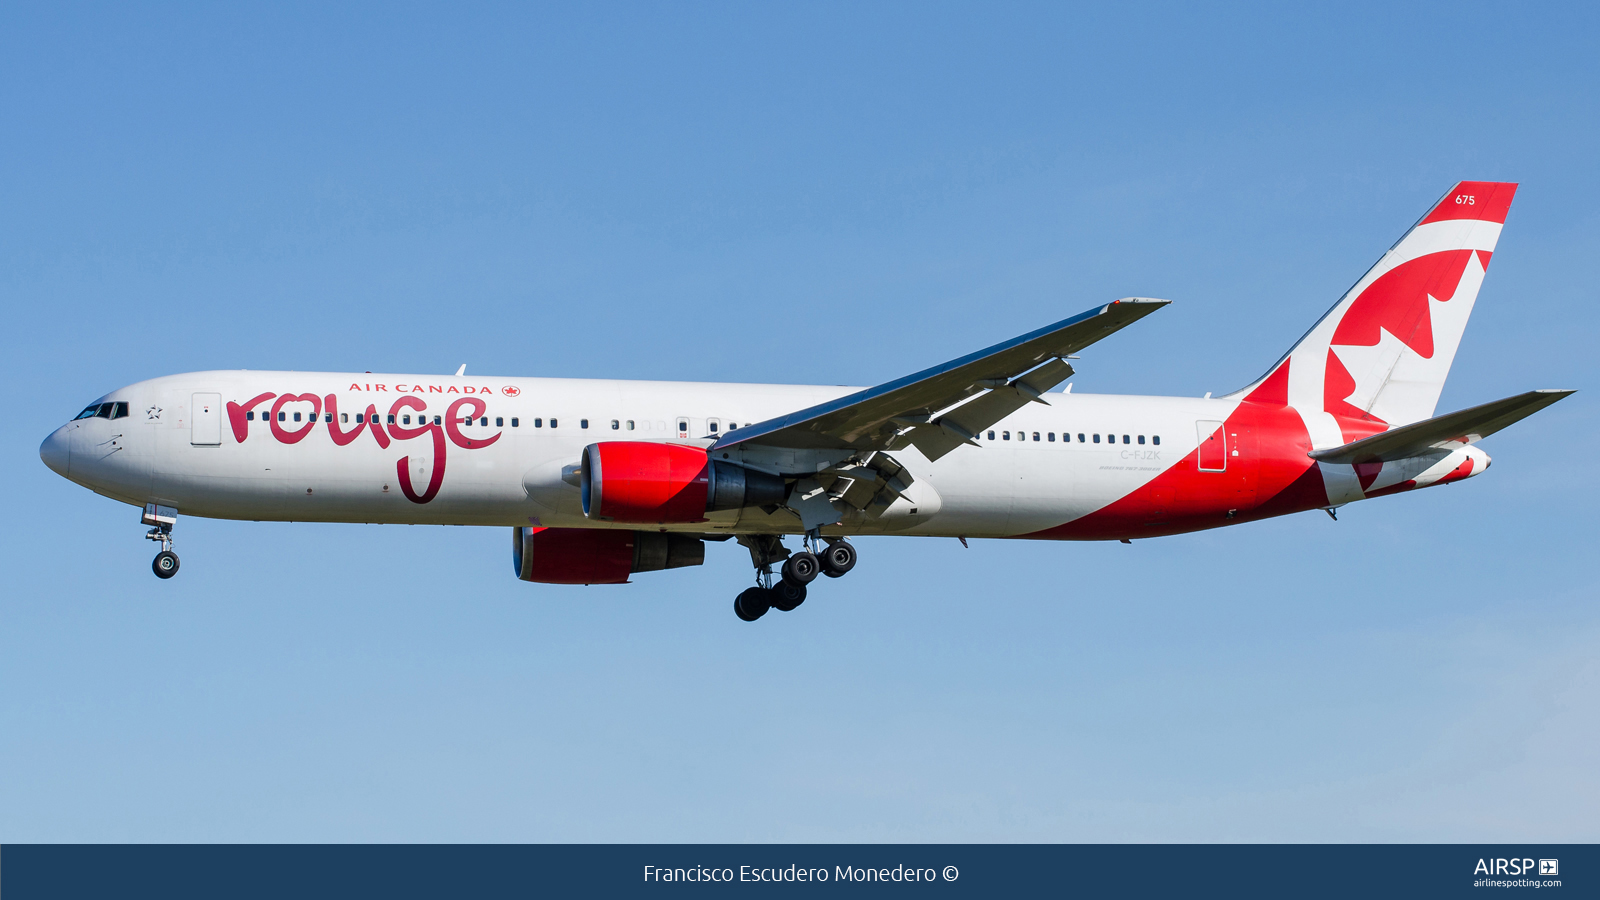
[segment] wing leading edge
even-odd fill
[[[851,449],[865,451],[887,449],[910,430],[909,441],[938,456],[971,439],[972,434],[996,413],[1005,416],[1072,374],[1072,367],[1061,360],[1164,306],[1171,301],[1147,298],[1125,298],[976,352],[857,393],[725,433],[712,449],[754,444],[804,449]],[[936,415],[979,393],[985,394],[942,417]]]

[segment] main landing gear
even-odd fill
[[[160,542],[163,548],[153,560],[152,567],[154,574],[161,579],[169,579],[177,573],[180,564],[178,556],[172,551],[173,544],[172,531],[177,515],[176,509],[154,504],[146,504],[141,520],[143,524],[152,526],[146,535],[147,539]]]
[[[819,533],[806,534],[803,549],[793,554],[782,546],[780,537],[773,535],[757,535],[741,536],[739,540],[750,550],[757,573],[757,586],[749,588],[739,594],[734,603],[734,612],[743,621],[755,621],[771,609],[789,613],[806,600],[808,586],[820,574],[833,578],[841,577],[853,568],[857,560],[857,553],[852,544],[842,538],[831,539],[820,553],[811,549],[822,542]],[[773,564],[782,560],[777,578],[772,571]]]

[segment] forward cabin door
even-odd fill
[[[220,446],[222,431],[222,408],[221,395],[217,393],[196,393],[192,395],[191,418],[191,444],[198,446]]]

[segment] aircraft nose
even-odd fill
[[[40,447],[40,456],[45,465],[62,477],[68,477],[70,462],[70,439],[68,433],[68,426],[63,426],[46,438]]]

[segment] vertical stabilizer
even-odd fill
[[[1264,377],[1232,397],[1290,405],[1302,412],[1317,447],[1337,445],[1432,416],[1517,187],[1515,183],[1463,182],[1453,186],[1312,328]]]

